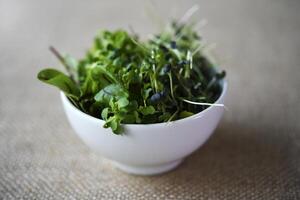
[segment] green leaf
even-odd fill
[[[78,88],[74,82],[67,76],[61,72],[57,70],[53,69],[44,69],[38,73],[38,79],[41,81],[59,88],[61,90],[68,96],[70,96],[74,98],[78,98],[80,94],[80,92]]]
[[[110,126],[113,131],[116,131],[118,127],[118,122],[115,118],[110,122]]]
[[[139,110],[143,115],[150,115],[155,113],[155,108],[152,106],[149,106],[145,107],[140,107]]]
[[[171,116],[172,115],[168,112],[167,112],[163,113],[163,114],[159,116],[159,121],[166,122]]]
[[[184,118],[189,117],[193,115],[194,115],[194,113],[186,111],[182,111],[181,113],[180,111],[179,118]]]
[[[121,86],[117,84],[113,84],[109,85],[104,88],[99,92],[95,95],[94,99],[97,101],[102,102],[108,104],[109,104],[109,101],[113,98],[117,100],[118,100],[124,97],[124,98],[128,98],[129,95],[128,94],[126,90]]]
[[[117,31],[114,35],[114,43],[117,48],[119,48],[123,46],[125,42],[128,37],[127,33],[124,31]]]
[[[92,74],[92,70],[88,70],[90,71],[87,71],[87,75],[82,85],[81,90],[81,94],[82,92],[81,96],[89,96],[94,94],[100,90],[100,88],[101,84],[97,81],[94,80]]]
[[[149,89],[144,89],[143,93],[143,97],[145,100],[148,99],[149,96],[151,91],[152,91],[152,88],[147,88]]]
[[[123,108],[127,106],[128,104],[129,106],[129,102],[127,98],[125,97],[121,97],[123,98],[120,98],[117,102],[119,108]]]
[[[111,83],[113,83],[117,84],[118,82],[118,81],[112,73],[107,70],[105,66],[100,64],[101,63],[95,63],[91,66],[92,70],[92,73],[96,78],[100,76],[100,75],[104,75]]]
[[[109,108],[104,108],[101,113],[101,116],[103,120],[106,120],[108,117]]]
[[[119,116],[117,115],[110,117],[109,118],[104,125],[104,128],[106,128],[110,127],[112,129],[113,133],[117,134],[121,134],[123,130],[123,128],[121,126],[120,122],[121,120]]]

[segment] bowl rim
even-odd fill
[[[146,127],[155,126],[167,125],[169,124],[180,123],[197,118],[199,118],[203,116],[212,109],[214,108],[213,106],[209,106],[209,107],[200,112],[197,113],[191,116],[173,121],[169,122],[163,122],[147,124],[121,124],[122,126],[131,127],[137,127],[148,126]],[[101,119],[97,118],[86,113],[85,113],[73,105],[70,101],[62,91],[60,91],[60,93],[61,99],[63,103],[68,104],[66,105],[76,112],[89,120],[96,121],[94,122],[100,123],[98,122],[105,123],[105,121]],[[225,80],[224,79],[221,83],[222,87],[222,91],[220,95],[216,101],[213,103],[220,103],[220,100],[224,98],[227,92],[228,86],[228,82]]]

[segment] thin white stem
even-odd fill
[[[199,21],[195,26],[195,30],[199,30],[198,31],[208,24],[208,23],[207,19],[203,19]]]
[[[145,51],[149,53],[149,50],[143,45],[130,36],[130,38],[132,41],[134,43],[138,46]]]
[[[193,67],[193,56],[192,56],[190,51],[188,49],[187,54],[187,60],[188,60],[190,65],[190,69],[194,68]]]
[[[175,99],[173,90],[173,86],[172,75],[171,73],[168,73],[169,78],[170,82],[170,86],[171,94],[172,98]]]
[[[192,104],[197,105],[201,105],[212,106],[225,107],[225,105],[223,104],[210,103],[198,102],[191,101],[186,99],[182,99],[182,101]]]
[[[180,25],[182,23],[186,23],[191,16],[198,11],[199,7],[197,4],[193,6],[188,10],[187,11],[179,21]]]
[[[203,45],[199,45],[192,53],[192,57],[193,56],[199,51],[203,48]]]
[[[202,20],[194,26],[197,26],[193,29],[195,30],[199,30],[205,26],[206,24],[207,26],[207,21],[208,20],[204,19]],[[182,31],[175,37],[175,41],[179,40],[184,34],[184,32]]]
[[[167,124],[171,122],[176,115],[178,114],[179,110],[175,110],[177,111],[168,119]]]

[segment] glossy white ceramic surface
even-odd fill
[[[67,117],[71,125],[80,138],[92,149],[115,163],[117,167],[126,172],[134,174],[145,175],[152,175],[162,173],[170,170],[178,166],[183,159],[201,146],[212,134],[219,122],[224,111],[223,107],[212,106],[197,114],[187,118],[168,123],[147,124],[143,125],[139,124],[129,124],[123,125],[125,131],[123,135],[116,135],[112,133],[110,129],[103,128],[104,121],[93,117],[86,114],[74,107],[63,93],[60,94]],[[228,83],[224,82],[222,93],[216,103],[223,105]]]

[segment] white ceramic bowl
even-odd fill
[[[212,134],[219,122],[223,113],[224,108],[215,106],[211,106],[203,111],[190,117],[168,123],[146,124],[129,124],[123,125],[125,132],[123,135],[114,135],[110,129],[103,128],[104,121],[86,114],[74,107],[62,92],[61,97],[66,114],[71,125],[80,138],[92,149],[107,158],[113,161],[118,168],[129,173],[141,175],[152,175],[162,173],[171,170],[180,164],[184,158],[199,148]],[[225,95],[227,91],[227,83],[224,81],[222,92],[216,103],[223,104]]]

